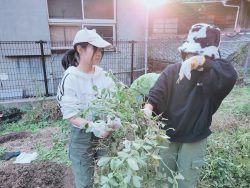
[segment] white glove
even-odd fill
[[[194,70],[195,70],[201,67],[205,62],[205,57],[203,56],[192,56],[192,57],[188,59],[183,62],[182,62],[179,74],[179,79],[178,77],[177,83],[179,83],[184,77],[185,75],[188,80],[192,79],[191,78],[191,71]],[[199,70],[201,70],[200,68]]]
[[[109,115],[107,117],[107,122],[108,128],[111,128],[112,130],[116,130],[120,128],[122,126],[120,118],[117,117],[113,118]]]
[[[89,128],[86,129],[87,134],[89,132],[93,132],[93,134],[97,137],[102,138],[106,138],[110,133],[111,132],[107,130],[105,121],[100,120],[98,121],[89,123]]]
[[[146,118],[151,118],[152,114],[152,110],[148,109],[149,108],[146,108],[142,109],[142,110]]]

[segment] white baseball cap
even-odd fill
[[[83,29],[77,32],[73,41],[73,47],[76,44],[80,43],[87,42],[96,47],[101,48],[105,48],[111,46],[111,44],[103,39],[96,31],[95,29],[89,30],[86,28]]]

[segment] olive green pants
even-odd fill
[[[161,149],[159,154],[161,157],[163,162],[160,164],[159,171],[166,177],[164,180],[160,181],[158,187],[166,188],[169,187],[175,187],[172,182],[170,183],[167,177],[173,178],[171,171],[174,172],[179,172],[184,178],[185,180],[177,179],[177,183],[179,188],[194,188],[196,187],[200,172],[203,164],[206,151],[207,143],[207,138],[197,142],[191,143],[184,143],[170,142],[163,145],[169,147],[166,149]],[[168,167],[167,169],[166,164]]]
[[[93,187],[94,165],[94,160],[95,160],[104,155],[106,154],[105,149],[96,149],[97,144],[98,142],[98,138],[97,138],[91,133],[86,133],[84,129],[79,129],[72,126],[71,127],[70,139],[69,150],[69,158],[72,163],[72,169],[75,179],[75,187],[78,188],[91,188]]]

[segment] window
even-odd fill
[[[114,19],[114,11],[112,11],[110,10],[114,10],[113,4],[113,0],[84,0],[84,17],[87,19]]]
[[[169,18],[165,19],[155,19],[153,23],[153,34],[177,34],[178,23],[178,19],[176,18]]]
[[[81,0],[48,0],[48,8],[49,18],[63,19],[67,18],[68,19],[82,19],[82,15]]]
[[[50,28],[50,37],[52,44],[51,42],[52,47],[58,47],[56,48],[65,47],[69,47],[69,49],[72,45],[72,41],[77,31],[81,29],[81,26],[63,26],[51,25]]]
[[[49,19],[50,37],[52,44],[52,48],[57,49],[60,45],[60,49],[64,48],[66,49],[71,46],[72,41],[74,36],[77,31],[86,26],[89,29],[95,28],[99,34],[103,37],[108,41],[112,43],[115,41],[115,37],[116,11],[116,0],[61,0],[47,0],[48,8],[48,15]]]

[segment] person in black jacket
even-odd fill
[[[143,110],[146,116],[151,116],[153,111],[157,115],[161,114],[165,121],[166,134],[170,137],[170,143],[167,149],[163,149],[159,152],[162,159],[162,163],[159,170],[167,179],[161,182],[162,187],[171,186],[171,181],[167,177],[171,177],[179,173],[185,177],[177,180],[179,188],[192,188],[196,186],[201,168],[203,164],[206,148],[207,137],[211,134],[210,127],[212,121],[212,117],[219,107],[222,101],[229,93],[232,89],[237,79],[237,74],[230,62],[221,59],[219,52],[220,34],[219,28],[206,24],[196,24],[191,27],[188,35],[187,40],[179,49],[183,58],[183,62],[170,65],[163,71],[153,87],[150,91],[148,96],[148,100]]]

